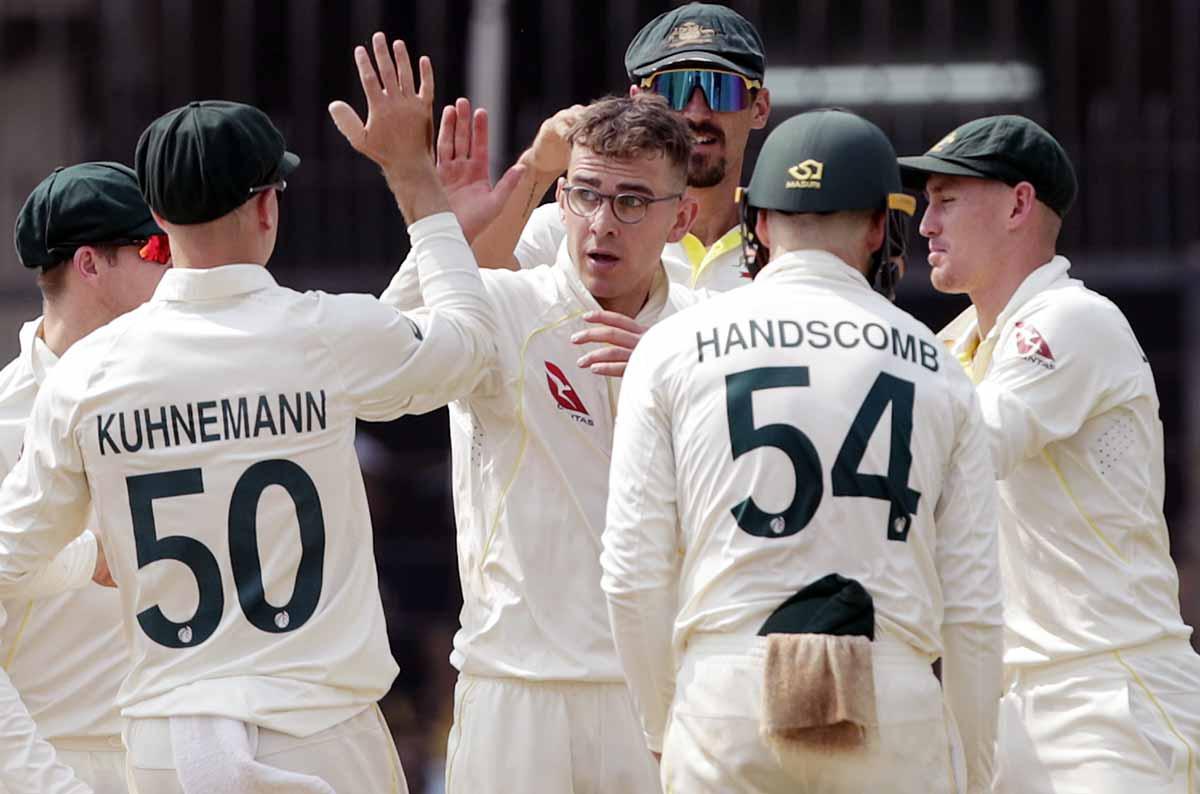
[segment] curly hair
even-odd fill
[[[687,169],[692,147],[692,136],[683,118],[671,110],[664,98],[654,94],[640,93],[634,96],[610,96],[592,102],[581,112],[565,140],[573,146],[580,146],[602,156],[626,159],[660,155],[665,157],[682,178],[686,178]]]

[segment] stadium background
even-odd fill
[[[443,0],[434,4],[377,0],[0,0],[0,218],[11,224],[27,192],[54,166],[92,159],[131,160],[137,135],[158,114],[194,98],[226,98],[257,104],[269,113],[304,160],[283,200],[283,224],[271,271],[285,286],[379,293],[408,248],[402,223],[376,171],[345,144],[324,110],[337,97],[362,105],[350,53],[377,28],[410,41],[410,50],[434,57],[440,105],[463,93],[491,109],[497,158],[510,163],[544,118],[560,107],[626,89],[622,58],[626,44],[644,21],[676,4],[659,0]],[[735,0],[729,4],[755,22],[766,42],[774,124],[807,107],[835,104],[858,110],[887,130],[901,153],[917,153],[965,119],[1000,112],[1024,113],[1047,126],[1069,150],[1080,176],[1080,198],[1066,222],[1061,249],[1074,263],[1073,273],[1116,301],[1129,317],[1155,369],[1166,436],[1167,512],[1188,623],[1200,616],[1200,298],[1200,4],[1192,0]],[[454,673],[446,661],[459,605],[444,410],[431,415],[361,428],[359,447],[371,500],[391,641],[403,670],[386,705],[414,791],[436,791]],[[0,265],[0,354],[15,356],[19,323],[38,314],[37,289],[10,249]],[[924,246],[914,229],[908,275],[899,302],[936,329],[964,303],[935,295],[928,284]],[[753,138],[747,167],[762,137]]]

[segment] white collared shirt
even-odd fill
[[[858,580],[874,598],[876,627],[933,657],[941,655],[943,624],[1001,625],[1001,603],[996,551],[995,498],[984,428],[970,385],[929,329],[873,291],[862,275],[828,252],[801,251],[784,255],[764,268],[751,286],[721,295],[666,320],[643,336],[627,370],[619,409],[602,565],[617,645],[652,749],[660,746],[674,687],[675,667],[696,632],[753,637],[771,612],[799,590],[832,572]]]
[[[687,288],[724,292],[750,283],[751,277],[743,261],[743,243],[740,227],[734,227],[708,247],[690,232],[677,242],[667,244],[663,250],[663,266],[670,280]],[[560,247],[565,246],[566,230],[561,210],[557,203],[552,202],[535,208],[519,239],[514,254],[522,269],[530,269],[556,261]]]
[[[571,343],[571,335],[588,327],[581,315],[601,308],[583,284],[565,248],[560,248],[555,265],[520,271],[488,270],[481,272],[498,319],[498,355],[493,369],[470,395],[451,404],[450,419],[459,569],[464,602],[451,661],[462,673],[536,680],[620,682],[623,678],[613,646],[600,580],[599,559],[619,380],[592,374],[574,363],[588,350]],[[693,293],[659,276],[636,321],[647,326],[697,300]],[[402,266],[381,299],[405,310],[419,304],[416,272],[407,264]]]
[[[493,354],[494,325],[473,258],[454,217],[445,212],[412,224],[410,233],[428,309],[404,315],[368,296],[300,293],[279,286],[261,265],[230,265],[204,270],[167,270],[150,301],[73,344],[47,378],[34,404],[24,454],[0,491],[0,585],[7,587],[81,531],[90,506],[95,508],[132,644],[132,668],[118,698],[124,717],[223,716],[302,737],[346,720],[383,696],[398,672],[389,650],[374,561],[370,517],[353,443],[356,419],[383,420],[432,408],[469,389]]]
[[[36,600],[6,599],[1,604],[11,617],[0,634],[0,660],[43,736],[49,739],[107,737],[119,741],[121,724],[116,702],[118,690],[130,664],[117,591],[88,582],[84,587],[57,596]],[[20,354],[0,374],[0,475],[12,470],[21,451],[27,420],[40,385],[59,360],[39,335],[42,322],[40,318],[25,324],[20,333]]]
[[[1164,493],[1163,432],[1151,368],[1126,318],[1112,302],[1068,276],[1069,261],[1058,255],[1025,278],[984,339],[979,338],[975,307],[968,308],[939,335],[967,368],[977,388],[990,439],[1001,503],[1001,562],[1006,591],[1006,665],[1038,664],[1137,645],[1167,636],[1186,637],[1191,633],[1180,617],[1177,573],[1169,552],[1168,532],[1162,510]]]

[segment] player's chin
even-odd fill
[[[931,266],[930,279],[931,286],[938,292],[946,294],[960,294],[966,291],[963,286],[946,264],[934,264],[931,256],[930,261]]]

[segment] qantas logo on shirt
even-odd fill
[[[1016,345],[1019,354],[1026,360],[1052,370],[1056,366],[1054,357],[1047,342],[1038,330],[1031,325],[1023,322],[1017,322],[1015,326],[1016,330]]]
[[[590,426],[594,424],[587,410],[578,394],[562,370],[557,365],[545,360],[545,365],[549,390],[561,410],[566,410],[578,421]]]

